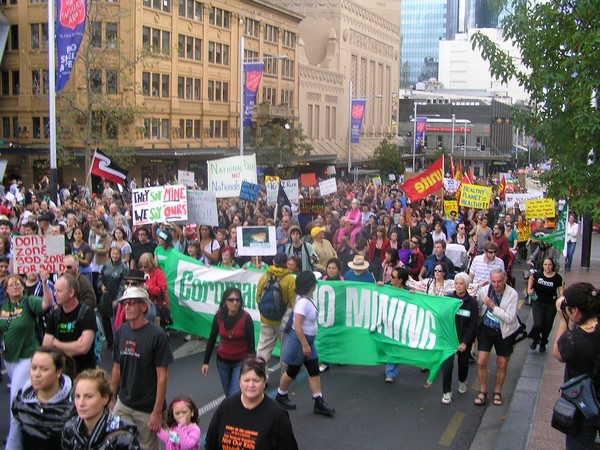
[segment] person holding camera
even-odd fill
[[[595,356],[600,336],[600,330],[598,326],[598,315],[600,303],[600,290],[589,283],[580,282],[570,285],[564,292],[564,296],[559,298],[555,304],[561,318],[559,324],[553,348],[553,355],[557,360],[566,364],[564,379],[565,381],[584,374],[594,377]],[[593,449],[597,432],[599,428],[598,417],[583,420],[577,435],[566,435],[566,449]],[[597,399],[600,393],[600,376],[596,375],[594,382]],[[570,330],[570,323],[576,326]]]

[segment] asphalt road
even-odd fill
[[[342,366],[332,365],[330,370],[322,375],[322,391],[327,402],[338,410],[335,419],[312,414],[312,401],[304,369],[290,389],[290,395],[297,404],[297,411],[291,411],[290,415],[300,448],[318,450],[449,448],[465,449],[471,446],[487,408],[498,408],[494,406],[479,407],[474,405],[473,401],[479,389],[475,364],[471,364],[467,383],[470,391],[463,395],[458,394],[456,375],[453,384],[454,392],[452,405],[441,404],[442,389],[439,375],[429,390],[422,388],[428,376],[416,368],[401,365],[399,377],[394,384],[384,383],[384,367]],[[186,394],[194,398],[200,410],[201,428],[204,433],[208,428],[214,409],[222,399],[222,391],[213,357],[208,376],[203,378],[200,373],[205,341],[185,342],[183,334],[174,332],[171,341],[176,359],[169,372],[168,400],[177,394]],[[0,436],[6,436],[8,429],[8,391],[3,387],[0,392]],[[528,352],[528,343],[520,343],[509,365],[509,380],[519,376],[523,359],[518,357]],[[272,359],[269,366],[274,367],[267,390],[268,394],[274,397],[279,376],[278,359]],[[518,292],[522,292],[524,284],[521,274],[524,265],[520,264],[515,268]],[[507,404],[510,400],[515,384],[507,381],[503,396]],[[111,355],[104,349],[102,366],[110,371]],[[527,320],[530,308],[523,306],[520,312],[521,319]],[[495,363],[490,363],[490,378],[493,380]],[[8,382],[5,375],[3,386]]]

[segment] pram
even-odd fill
[[[465,271],[467,268],[469,260],[468,254],[464,246],[460,244],[454,244],[450,243],[452,244],[447,244],[445,253],[448,258],[452,261],[455,267],[456,272]]]

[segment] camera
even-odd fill
[[[566,299],[562,299],[564,300],[561,303],[560,308],[563,313],[566,313],[566,309],[568,305],[567,304]]]

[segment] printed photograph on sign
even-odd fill
[[[276,232],[274,226],[254,226],[252,227],[237,227],[237,238],[238,256],[271,256],[276,254]]]

